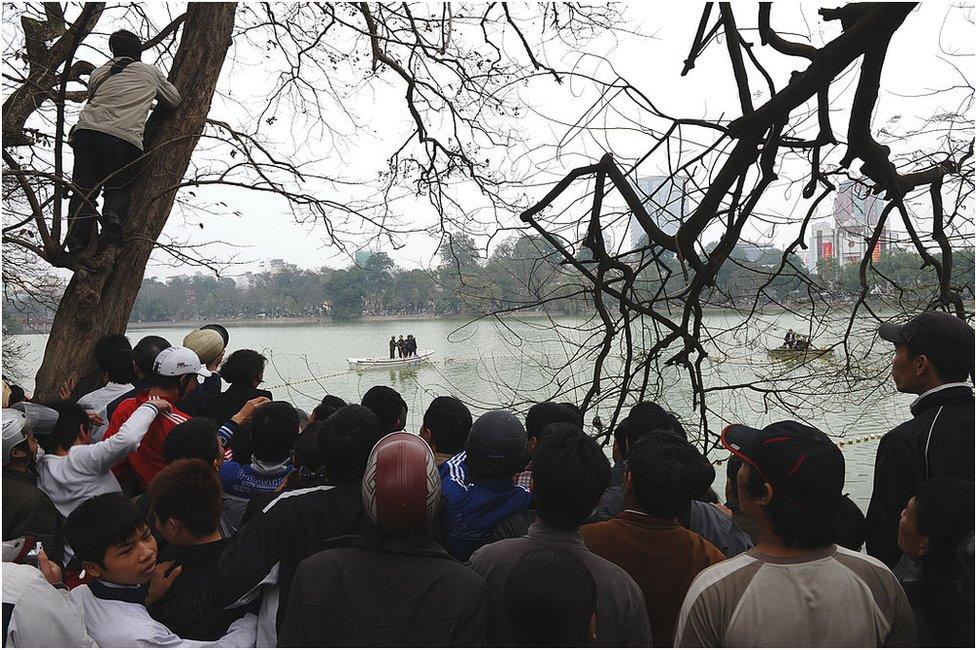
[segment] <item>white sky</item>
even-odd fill
[[[644,35],[617,34],[586,45],[586,53],[606,58],[598,67],[596,58],[549,44],[548,62],[563,70],[580,60],[580,67],[608,78],[610,66],[650,98],[666,114],[683,117],[738,117],[738,102],[724,41],[710,44],[688,76],[679,76],[701,14],[702,3],[633,3],[624,7],[622,26]],[[940,111],[956,111],[969,89],[928,98],[917,95],[963,83],[956,65],[972,80],[973,9],[953,9],[940,2],[926,2],[913,12],[897,33],[889,49],[874,126],[875,133],[884,125],[904,129]],[[224,272],[231,274],[258,270],[261,261],[279,258],[306,268],[348,266],[348,258],[329,244],[322,225],[294,223],[282,199],[232,188],[210,189],[197,194],[210,202],[222,201],[228,206],[223,215],[176,209],[164,231],[164,239],[193,242],[226,241],[236,246],[212,245],[214,256],[238,261]],[[320,159],[316,169],[346,179],[373,179],[386,168],[386,159],[410,130],[409,119],[398,80],[385,73],[375,82],[363,85],[341,106],[328,107],[336,122],[329,126],[345,132],[345,140],[334,138],[327,130],[311,128],[297,116],[281,115],[275,125],[261,128],[268,140],[303,160]],[[539,78],[517,92],[532,112],[513,126],[522,129],[525,152],[554,142],[566,133],[565,127],[548,122],[543,116],[574,122],[593,99],[592,89],[577,79],[559,86],[549,78]],[[237,45],[235,62],[225,65],[220,91],[233,94],[235,102],[217,98],[210,117],[238,124],[245,123],[263,107],[260,97],[270,78],[257,48]],[[554,161],[551,150],[526,153],[505,167],[516,173],[539,172],[524,199],[530,203],[540,198],[563,173],[576,166],[596,161],[604,152],[594,138],[577,138]],[[839,35],[839,23],[822,23],[815,8],[777,2],[772,13],[773,26],[786,36],[799,40],[809,33],[815,46]],[[438,238],[420,232],[400,238],[398,251],[388,244],[381,247],[402,267],[430,266]],[[390,207],[404,222],[426,228],[435,226],[438,218],[429,204],[405,191]],[[781,89],[792,70],[804,69],[806,61],[785,57],[760,46],[756,31],[744,32]],[[808,205],[795,186],[772,188],[759,206],[762,213],[789,214]],[[834,85],[837,110],[832,117],[835,136],[844,140],[847,109],[857,75],[849,73]],[[607,130],[606,140],[615,152],[625,157],[637,155],[652,142],[627,131]],[[339,202],[370,190],[312,183],[304,190]],[[173,266],[169,257],[157,250],[146,276],[165,277],[198,269]],[[746,237],[784,242],[796,235],[789,227],[764,228],[745,233]],[[751,29],[756,23],[756,3],[735,3],[739,28]],[[485,202],[468,186],[456,189],[458,200],[474,209]],[[807,165],[787,162],[781,171],[784,177],[802,177]],[[640,176],[661,173],[659,161],[651,160],[637,171]],[[663,123],[638,116],[632,105],[623,105],[623,112],[657,126]],[[497,216],[502,225],[518,226],[516,213]],[[115,28],[109,16],[98,27],[106,33]],[[354,130],[343,110],[354,116],[360,128]],[[752,87],[759,92],[765,87],[757,74]],[[579,207],[568,215],[573,219],[585,218]],[[754,102],[760,105],[769,94],[760,92]],[[620,126],[608,116],[607,127]]]

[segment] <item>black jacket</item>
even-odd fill
[[[223,392],[209,397],[209,401],[203,405],[197,415],[213,419],[219,423],[223,423],[231,419],[244,405],[247,401],[259,397],[266,397],[273,400],[271,392],[254,388],[243,384],[232,384]]]
[[[4,541],[25,537],[30,537],[40,542],[49,558],[61,564],[64,557],[63,518],[47,494],[36,486],[36,475],[8,468],[2,470],[2,533]]]
[[[902,555],[897,543],[897,536],[900,514],[907,502],[928,478],[951,477],[974,481],[974,397],[972,387],[954,386],[935,391],[910,406],[913,418],[888,432],[880,441],[876,457],[872,498],[867,513],[867,531],[866,540],[868,553],[893,567]]]
[[[279,647],[340,647],[359,646],[382,647],[477,647],[485,645],[487,596],[485,579],[455,560],[425,533],[412,538],[352,536],[331,540],[325,550],[303,561],[294,578],[283,625],[280,630]]]
[[[218,563],[221,553],[229,543],[228,538],[217,541],[188,547],[167,547],[159,553],[159,562],[174,561],[183,568],[181,574],[162,598],[148,608],[150,615],[182,638],[209,641],[217,640],[226,633],[230,624],[245,614],[245,609],[241,608],[227,610],[217,606],[214,601],[214,594]]]
[[[337,486],[323,486],[283,493],[263,512],[241,527],[221,556],[215,600],[221,606],[247,603],[258,595],[256,588],[277,568],[277,586],[279,590],[279,605],[276,618],[276,627],[280,631],[293,576],[302,561],[325,547],[326,539],[363,532],[368,529],[369,519],[362,506],[361,485],[357,483]]]

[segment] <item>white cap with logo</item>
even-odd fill
[[[185,347],[173,346],[160,351],[154,362],[153,370],[158,376],[177,377],[192,374],[205,378],[214,374],[200,363],[200,359],[194,351]]]

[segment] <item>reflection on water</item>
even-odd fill
[[[262,352],[269,358],[264,387],[270,387],[276,398],[287,399],[308,411],[327,393],[357,402],[369,387],[384,382],[401,392],[408,405],[408,430],[419,431],[425,406],[437,395],[452,394],[466,402],[475,414],[492,408],[511,407],[523,413],[526,403],[561,395],[561,399],[581,403],[592,378],[593,358],[580,354],[580,344],[596,342],[587,322],[572,318],[469,323],[459,320],[401,321],[311,325],[230,326],[230,351],[248,347]],[[884,432],[908,416],[910,397],[895,393],[886,375],[891,349],[877,346],[870,324],[854,330],[849,351],[837,348],[833,356],[802,360],[774,360],[765,350],[778,346],[787,327],[806,333],[807,326],[788,314],[761,315],[744,327],[739,316],[729,313],[707,314],[703,329],[715,342],[702,369],[707,387],[757,382],[756,387],[787,386],[791,392],[781,401],[760,390],[740,389],[710,393],[709,430],[718,431],[728,422],[741,421],[757,427],[789,416],[804,419],[835,436],[851,437]],[[435,350],[434,363],[401,370],[348,371],[346,357],[387,357],[389,336],[414,334],[421,348]],[[660,376],[649,389],[649,397],[667,405],[685,422],[697,423],[687,378],[678,368],[660,368]],[[877,440],[843,447],[847,465],[847,488],[862,507],[867,507]],[[817,347],[834,345],[847,323],[841,320],[819,324],[813,334]],[[178,344],[187,332],[187,328],[160,327],[128,332],[132,341],[154,333]],[[29,347],[25,368],[38,367],[46,335],[16,336]],[[611,407],[608,403],[586,413],[587,425],[597,413],[609,424]],[[607,361],[610,374],[623,366],[618,350]],[[725,464],[717,467],[716,491],[724,493]],[[654,344],[651,339],[636,342],[637,352]]]

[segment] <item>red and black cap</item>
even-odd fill
[[[721,443],[734,454],[752,467],[788,502],[806,511],[821,511],[837,505],[842,497],[845,478],[845,462],[842,453],[835,443],[823,432],[795,421],[786,420],[771,424],[762,429],[756,429],[740,424],[726,426],[721,435]]]
[[[944,312],[926,311],[903,323],[885,323],[879,327],[878,333],[881,338],[892,343],[911,345],[916,352],[938,360],[950,360],[961,357],[972,359],[974,352],[974,330],[967,322],[953,315]]]

